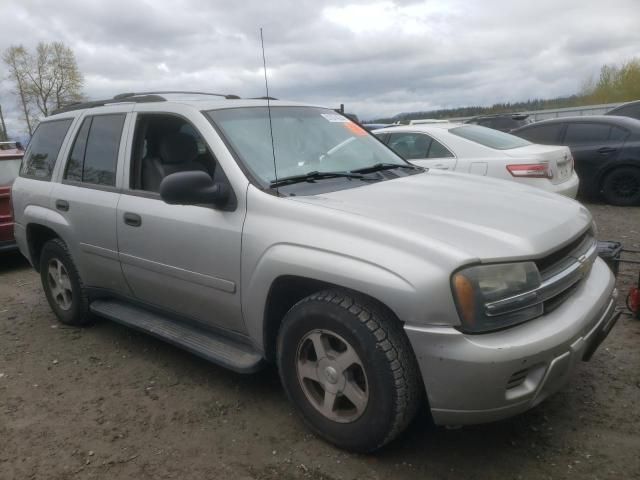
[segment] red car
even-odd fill
[[[17,249],[13,231],[14,225],[11,204],[11,187],[13,182],[18,175],[24,152],[19,142],[0,142],[0,252],[3,252]]]

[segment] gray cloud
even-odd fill
[[[184,0],[180,2],[160,0],[83,0],[6,0],[0,3],[0,18],[4,18],[0,50],[19,42],[31,48],[39,41],[62,40],[74,49],[81,70],[85,75],[87,96],[95,98],[138,89],[191,89],[237,93],[245,97],[264,94],[258,28],[264,28],[271,92],[277,97],[336,106],[341,102],[364,118],[413,110],[481,104],[570,94],[576,92],[585,78],[595,73],[603,63],[617,63],[638,55],[640,4],[635,0],[583,0],[516,2],[507,0],[465,1],[320,1],[253,0],[237,1]],[[0,96],[10,128],[21,128],[15,99],[9,95],[7,82],[0,83]]]

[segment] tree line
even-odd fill
[[[54,42],[48,43],[40,42],[33,52],[20,45],[13,45],[6,49],[2,55],[2,59],[8,71],[7,76],[12,86],[12,93],[19,104],[21,113],[30,137],[40,119],[49,115],[56,109],[70,103],[81,101],[83,97],[84,78],[78,67],[73,50],[61,42]],[[7,140],[7,132],[3,130],[0,134]]]
[[[519,112],[524,111],[574,107],[608,103],[623,102],[640,99],[640,60],[635,58],[620,65],[605,65],[601,67],[599,75],[595,78],[591,77],[585,80],[579,93],[550,99],[532,99],[520,102],[497,103],[489,107],[477,106],[400,113],[395,116],[375,119],[369,122],[374,123],[392,123],[398,121],[405,121],[428,118],[443,118],[468,117],[480,115]]]

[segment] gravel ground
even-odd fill
[[[19,256],[0,257],[0,479],[170,478],[283,479],[421,479],[548,478],[623,479],[640,478],[640,322],[624,316],[589,364],[583,364],[569,386],[526,414],[503,422],[454,430],[432,427],[426,418],[418,419],[405,436],[374,456],[353,455],[337,450],[311,435],[291,412],[274,369],[251,376],[236,375],[159,341],[104,320],[87,329],[60,326],[49,309],[37,276]],[[601,239],[616,239],[640,250],[640,208],[621,208],[588,204],[598,223]],[[626,292],[637,277],[638,267],[624,266],[618,280],[620,291]]]

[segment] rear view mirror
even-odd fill
[[[209,174],[202,171],[187,171],[174,173],[165,177],[160,184],[159,191],[161,197],[167,204],[182,205],[212,205],[219,208],[223,208],[230,198],[230,189],[228,185],[224,183],[215,183]]]

